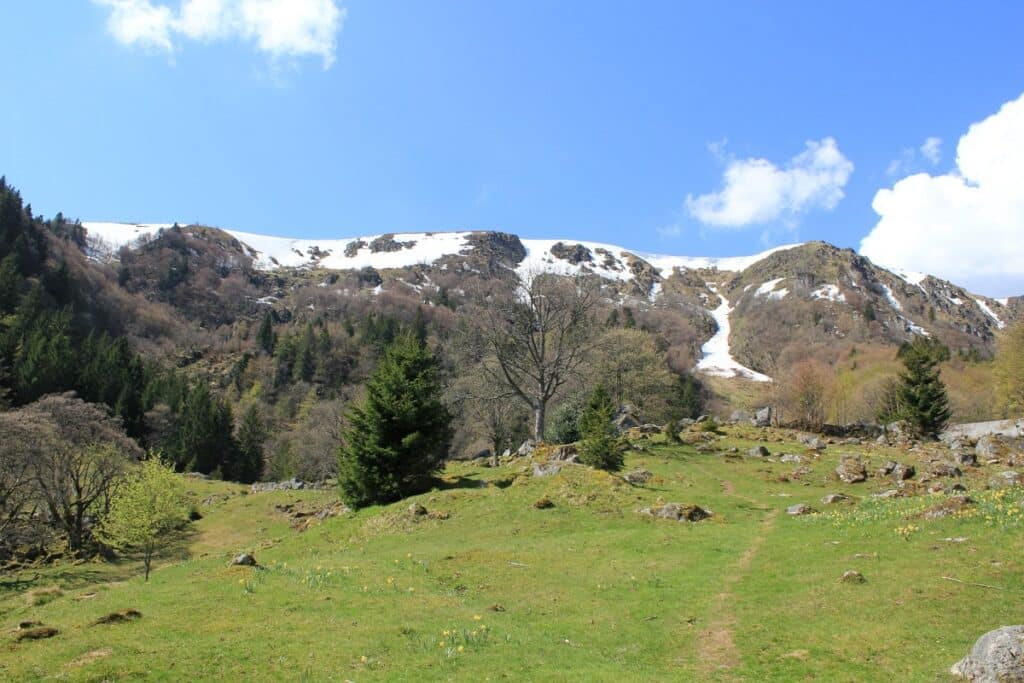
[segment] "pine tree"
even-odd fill
[[[393,501],[420,491],[432,475],[440,469],[451,435],[451,417],[441,399],[442,388],[437,375],[437,362],[431,351],[420,345],[412,334],[402,334],[388,347],[367,384],[365,399],[347,413],[348,426],[344,433],[338,459],[339,469],[338,477],[342,498],[354,507]]]
[[[268,354],[273,355],[276,340],[272,325],[272,316],[269,311],[265,314],[257,333],[257,342],[260,348]]]
[[[579,425],[582,438],[579,450],[580,461],[595,468],[610,471],[619,471],[623,466],[624,462],[622,445],[612,422],[614,411],[614,404],[604,387],[599,385],[592,394],[579,419]]]
[[[200,382],[189,393],[183,403],[176,448],[172,458],[178,470],[191,469],[206,474],[218,471],[223,479],[234,478],[238,458],[237,445],[233,436],[233,418],[230,406],[224,401],[212,396],[207,386]]]
[[[936,436],[945,426],[950,416],[950,411],[946,389],[941,380],[938,365],[943,357],[942,346],[926,337],[916,337],[912,343],[904,346],[900,352],[905,369],[900,375],[898,398],[902,417],[912,424],[919,434],[926,436]],[[948,348],[944,355],[948,358]]]
[[[317,344],[313,329],[312,324],[307,324],[297,344],[295,352],[295,359],[293,367],[293,380],[308,382],[312,380],[316,365],[316,350]]]
[[[267,431],[262,419],[258,406],[253,402],[246,410],[237,431],[238,458],[234,474],[234,478],[243,483],[250,483],[257,480],[262,471],[264,456],[264,444],[267,437]]]

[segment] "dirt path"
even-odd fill
[[[701,632],[697,642],[698,662],[701,669],[706,672],[731,668],[739,664],[739,652],[734,641],[734,631],[736,619],[733,609],[734,595],[733,589],[746,575],[755,558],[775,524],[778,514],[778,510],[770,510],[761,521],[758,533],[723,579],[722,591],[713,598],[709,611],[712,616],[712,620],[707,629]],[[728,481],[722,481],[723,491],[729,495],[736,495],[734,485]],[[736,496],[756,505],[759,503],[741,496]]]

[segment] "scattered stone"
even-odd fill
[[[248,553],[244,553],[237,556],[233,559],[231,564],[235,566],[259,566],[253,554]]]
[[[950,671],[953,675],[970,681],[1000,683],[1024,682],[1024,625],[1005,626],[985,634],[978,639],[967,656],[952,666]]]
[[[844,583],[865,583],[866,581],[865,577],[858,571],[854,570],[847,570],[842,574],[841,581]]]
[[[840,493],[832,493],[834,494],[829,494],[823,497],[820,501],[824,504],[834,504],[850,500],[850,497]]]
[[[619,433],[622,433],[633,428],[640,427],[642,423],[639,418],[638,413],[634,407],[628,404],[620,406],[613,419],[613,423]]]
[[[969,497],[965,495],[954,495],[920,513],[922,518],[932,520],[937,519],[955,514],[973,505],[974,501]]]
[[[916,473],[915,467],[911,465],[898,464],[891,473],[894,478],[900,481],[905,481],[913,478]]]
[[[963,543],[969,540],[967,537],[949,537],[941,539],[945,542],[952,543]]]
[[[907,494],[897,489],[890,489],[883,492],[876,493],[872,494],[872,497],[885,499],[886,498],[892,498],[903,497]]]
[[[1007,455],[1009,448],[1007,444],[999,437],[995,435],[985,435],[979,438],[975,446],[975,453],[978,459],[1000,459]]]
[[[539,499],[533,503],[533,507],[540,510],[549,509],[556,507],[554,503],[546,494]]]
[[[528,439],[517,449],[516,454],[519,456],[531,456],[536,449],[536,443],[532,439]]]
[[[202,480],[208,480],[210,479],[209,475],[199,472],[189,472],[184,475],[186,478]]]
[[[416,517],[421,516],[425,516],[428,514],[428,510],[422,504],[414,502],[415,503],[410,504],[407,510],[409,514]]]
[[[760,458],[765,457],[769,457],[770,453],[766,446],[760,445],[752,448],[747,452],[750,457],[756,457]]]
[[[847,455],[841,457],[839,464],[835,471],[841,481],[850,484],[862,482],[867,479],[867,471],[863,462],[859,456],[853,456]]]
[[[812,514],[816,511],[808,505],[803,503],[799,503],[788,507],[786,510],[786,514],[793,516],[800,516]]]
[[[780,462],[792,462],[799,463],[803,462],[803,457],[799,455],[786,453],[788,454],[783,454],[779,457]]]
[[[750,413],[744,410],[736,410],[731,413],[729,421],[733,423],[749,422],[752,421],[752,417]]]
[[[440,520],[446,520],[450,518],[450,513],[446,511],[432,510],[428,513],[427,517],[431,519]]]
[[[251,493],[275,491],[300,490],[312,488],[321,488],[323,485],[312,485],[294,478],[280,482],[257,482],[252,484],[250,488]]]
[[[563,463],[557,462],[550,462],[548,463],[533,463],[533,476],[538,477],[550,476],[557,473],[562,469]]]
[[[641,485],[646,483],[651,479],[653,475],[650,471],[643,469],[637,469],[623,475],[623,479],[630,484]]]
[[[955,450],[953,453],[954,462],[960,465],[972,467],[978,466],[978,457],[974,452],[967,450]]]
[[[962,471],[954,465],[946,463],[939,463],[934,465],[933,465],[929,472],[930,477],[962,477]]]
[[[697,522],[712,516],[711,512],[703,509],[695,505],[685,505],[678,503],[667,503],[662,505],[648,508],[644,508],[638,511],[639,514],[649,515],[659,519],[665,519],[682,522],[686,521]]]
[[[995,478],[991,479],[988,484],[989,488],[1004,488],[1004,487],[1020,485],[1024,484],[1024,476],[1015,471],[1008,470],[998,474]]]
[[[878,474],[885,476],[891,475],[898,466],[898,462],[890,460],[885,463],[878,471]]]
[[[142,613],[134,609],[128,609],[123,611],[113,612],[98,619],[93,625],[102,625],[122,623],[139,620],[142,616]]]
[[[806,445],[808,449],[818,451],[824,451],[827,447],[824,441],[822,441],[818,436],[812,435],[802,434],[798,436],[798,441]]]
[[[578,454],[577,447],[573,444],[567,444],[555,447],[551,452],[549,457],[549,461],[574,463],[578,461]]]
[[[506,611],[505,607],[499,604],[496,603],[491,605],[488,609],[491,611],[498,612],[504,612]]]
[[[52,638],[60,633],[57,628],[46,626],[39,626],[19,631],[16,637],[17,642],[28,640],[38,640]]]

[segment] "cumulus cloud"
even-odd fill
[[[832,210],[844,196],[843,189],[853,171],[853,164],[841,153],[835,140],[829,137],[818,141],[807,141],[805,150],[796,156],[782,169],[766,159],[754,158],[728,161],[723,177],[724,187],[719,191],[697,196],[687,195],[686,205],[690,214],[705,225],[727,228],[739,228],[781,219],[790,222],[803,212],[815,208]]]
[[[107,27],[112,36],[123,44],[169,53],[175,51],[182,40],[210,41],[240,39],[254,43],[258,49],[275,58],[319,56],[325,68],[329,68],[335,58],[337,39],[347,12],[333,0],[183,0],[176,11],[161,3],[154,4],[151,0],[92,0],[109,11]]]
[[[1024,293],[1024,165],[1024,99],[1023,95],[1003,105],[998,112],[971,126],[958,142],[956,169],[944,175],[914,174],[901,179],[890,188],[879,189],[871,205],[881,219],[861,242],[860,253],[885,266],[927,272],[965,285],[985,294],[996,296]]]
[[[906,176],[921,169],[927,163],[932,166],[938,165],[941,160],[941,150],[942,140],[938,137],[929,137],[916,149],[907,147],[901,151],[900,156],[889,163],[886,170],[886,175],[890,177]]]

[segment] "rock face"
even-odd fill
[[[859,456],[848,456],[842,457],[835,471],[840,480],[849,484],[862,482],[867,479],[867,471],[863,462]]]
[[[552,255],[560,259],[565,260],[573,264],[577,264],[585,262],[592,262],[593,256],[589,249],[580,244],[567,245],[561,241],[552,246],[550,250]]]
[[[985,634],[978,639],[967,656],[952,666],[950,672],[955,676],[980,683],[1024,683],[1024,625],[1016,625],[1002,627]]]
[[[639,510],[639,514],[649,515],[659,519],[665,519],[682,522],[697,522],[711,517],[712,513],[695,505],[685,505],[678,503],[666,503],[662,505],[646,508]]]

